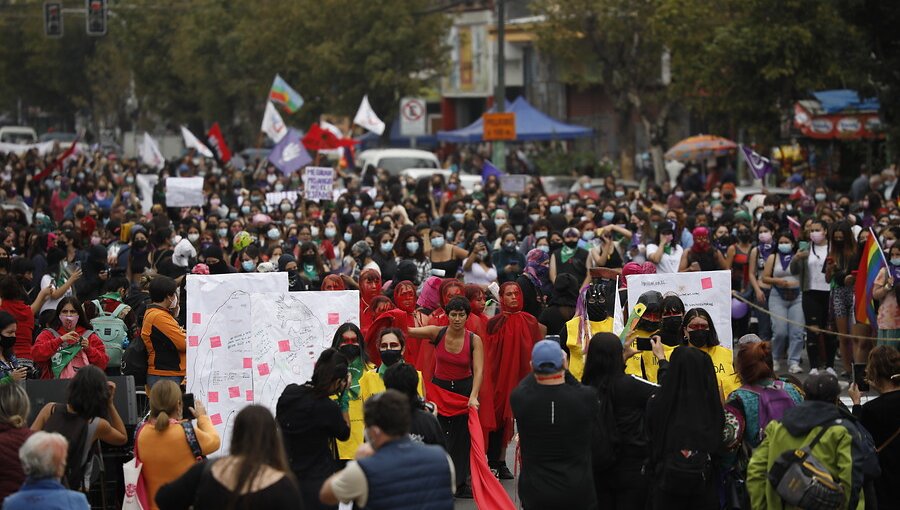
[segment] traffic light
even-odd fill
[[[63,32],[62,6],[61,2],[46,2],[44,5],[45,36],[56,38],[62,37]]]
[[[86,31],[89,36],[102,36],[107,34],[107,0],[86,0]]]

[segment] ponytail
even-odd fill
[[[169,414],[165,411],[160,411],[156,418],[155,427],[154,425],[155,430],[162,432],[168,428],[169,424]]]

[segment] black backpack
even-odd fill
[[[149,355],[142,338],[138,337],[129,343],[122,356],[121,369],[123,375],[132,375],[136,386],[146,386]]]

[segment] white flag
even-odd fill
[[[197,139],[195,135],[188,130],[185,126],[181,126],[181,130],[186,148],[191,149],[193,148],[198,153],[208,158],[213,158],[213,154],[209,148]]]
[[[378,118],[371,106],[366,95],[364,96],[354,119],[354,124],[358,125],[380,136],[382,135],[385,129],[385,123]]]
[[[614,303],[614,319],[612,332],[619,337],[624,329],[623,307],[620,300],[619,283],[619,278],[617,275],[616,283],[616,287]]]
[[[283,121],[283,120],[271,101],[267,101],[261,129],[267,136],[277,143],[287,134],[287,128]]]
[[[165,160],[156,142],[149,134],[145,132],[142,145],[141,145],[139,153],[143,163],[150,167],[162,170],[161,169],[165,167]]]

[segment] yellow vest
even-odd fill
[[[579,329],[581,318],[576,317],[566,322],[566,329],[567,335],[566,344],[569,350],[569,371],[574,377],[580,381],[582,377],[584,369],[584,354],[581,346],[579,343]],[[603,321],[597,322],[589,321],[591,332],[591,336],[601,332],[612,332],[613,322],[613,318],[609,317]]]
[[[637,376],[654,383],[658,383],[658,373],[659,363],[655,355],[649,351],[642,351],[626,360],[626,366],[625,370],[626,374]],[[634,338],[647,338],[656,334],[640,330],[635,330],[629,336],[627,341],[633,341]],[[675,347],[671,347],[664,344],[663,347],[666,359],[669,359]]]
[[[385,386],[382,377],[376,371],[372,370],[364,373],[360,380],[360,399],[364,402],[374,395],[385,391]],[[418,386],[417,390],[419,395],[424,398],[425,394],[424,389],[423,379],[421,371],[417,371],[418,377]]]
[[[347,460],[353,459],[357,449],[363,442],[364,431],[363,410],[362,385],[362,380],[366,374],[373,372],[372,365],[367,365],[366,369],[360,377],[360,391],[358,397],[349,401],[349,406],[348,411],[350,422],[350,438],[346,441],[337,441],[339,458]]]
[[[700,349],[708,354],[712,359],[714,369],[716,374],[717,380],[725,398],[729,396],[731,392],[740,387],[741,383],[739,378],[735,373],[733,366],[733,355],[732,351],[725,347],[718,345],[719,346],[705,347]]]

